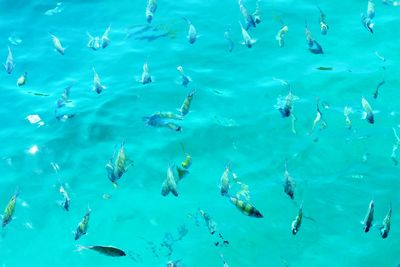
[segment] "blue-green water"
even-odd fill
[[[375,1],[376,15],[373,35],[363,26],[359,15],[367,11],[367,1],[260,1],[261,23],[248,32],[257,41],[251,49],[241,45],[242,37],[238,20],[245,24],[236,1],[170,1],[160,0],[150,28],[146,28],[146,1],[65,1],[59,14],[45,15],[46,11],[57,6],[55,1],[0,0],[0,52],[5,63],[9,45],[16,65],[11,75],[2,70],[0,82],[1,155],[0,205],[4,209],[17,187],[20,191],[13,219],[2,231],[0,259],[2,266],[165,266],[168,260],[180,260],[186,266],[222,266],[221,252],[229,266],[394,266],[399,263],[399,221],[398,168],[391,159],[392,148],[396,141],[392,127],[399,130],[398,75],[399,61],[398,46],[399,8]],[[251,201],[265,217],[253,218],[240,213],[219,191],[220,178],[228,161],[233,171],[250,189]],[[142,119],[158,111],[177,112],[187,94],[196,89],[189,114],[180,122],[182,132],[147,126]],[[179,164],[184,158],[181,143],[194,160],[189,173],[178,185],[179,196],[161,196],[161,186],[166,177],[168,164]],[[105,166],[115,149],[124,139],[126,155],[135,162],[118,182],[117,188],[108,180]],[[375,202],[375,223],[380,225],[392,202],[393,208],[392,229],[387,239],[382,239],[376,227],[364,234],[362,223],[372,198]],[[282,118],[276,107],[277,98],[286,96],[289,90],[276,79],[287,80],[298,99],[294,103],[296,134],[292,132],[291,118]],[[111,245],[124,249],[130,257],[113,258],[88,250],[76,252],[76,245]],[[217,224],[217,229],[229,243],[227,247],[214,246],[218,234],[210,235],[204,221],[198,214],[198,208],[206,211]],[[109,47],[95,51],[87,47],[87,32],[99,38],[110,24]],[[69,84],[73,84],[69,104],[56,111],[75,115],[64,121],[55,118],[56,101]],[[323,47],[324,55],[314,55],[308,51],[304,33],[304,18],[314,37]],[[167,232],[178,238],[177,228],[185,224],[189,232],[180,240],[173,242],[172,256],[161,244]],[[295,183],[295,202],[285,195],[283,186],[284,160]],[[73,233],[89,206],[92,211],[87,234],[75,242]],[[327,128],[309,133],[316,115],[315,97],[319,97],[320,109],[327,124]],[[361,96],[368,100],[375,112],[375,124],[370,124],[362,118]],[[291,225],[302,202],[304,214],[315,220],[304,219],[298,234],[292,236]],[[60,200],[58,176],[72,198],[68,213],[58,204]],[[320,35],[317,4],[323,9],[330,27],[326,36]],[[186,39],[188,25],[181,17],[187,17],[197,29],[198,38],[192,46]],[[99,95],[92,91],[93,66],[107,89]],[[275,38],[282,25],[277,16],[290,28],[280,49]],[[144,62],[148,63],[153,82],[145,85],[139,83]],[[49,33],[57,36],[65,48],[65,56],[55,51]],[[352,129],[347,128],[342,110],[347,105],[352,108]],[[183,87],[177,69],[180,64],[191,79],[188,87]],[[235,46],[230,54],[224,32],[229,28]],[[31,124],[25,117],[36,114],[41,117],[43,125]],[[386,83],[380,88],[378,99],[371,96],[384,75]],[[16,81],[24,72],[28,73],[26,84],[18,88]],[[257,1],[244,1],[250,13],[254,12]],[[11,36],[23,42],[15,45],[6,40]],[[54,171],[52,163],[59,164],[59,177]],[[28,151],[35,144],[39,150],[33,154]],[[317,67],[333,67],[325,72]],[[44,97],[27,92],[42,92]],[[387,59],[382,61],[375,52]]]

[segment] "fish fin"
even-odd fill
[[[367,112],[362,112],[361,116],[361,120],[362,118],[363,120],[367,118]]]
[[[255,39],[251,39],[250,42],[252,44],[254,44],[258,41]]]
[[[185,17],[182,18],[189,24],[187,25],[191,25],[192,24],[190,20]]]

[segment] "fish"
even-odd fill
[[[344,109],[343,113],[345,117],[345,119],[346,125],[348,129],[351,129],[352,125],[352,123],[350,119],[350,117],[349,117],[352,112],[352,111],[351,107],[347,106],[345,106]]]
[[[176,166],[176,170],[178,174],[178,179],[179,181],[190,172],[188,170],[192,163],[192,159],[190,155],[191,154],[186,153],[184,147],[182,143],[182,149],[185,154],[185,158],[181,163],[181,168],[180,166]]]
[[[256,9],[254,13],[253,12],[253,17],[256,24],[262,23],[261,22],[261,11],[259,3],[260,3],[260,0],[257,0],[256,3]]]
[[[217,224],[212,219],[204,210],[200,209],[199,208],[199,212],[201,216],[204,220],[209,231],[212,236],[216,231]]]
[[[117,155],[115,155],[115,150],[113,155],[106,166],[106,168],[109,180],[113,183],[114,186],[117,186],[117,181],[121,178],[124,173],[128,171],[129,167],[133,166],[133,161],[127,158],[126,154],[125,153],[125,142],[123,141],[120,146],[118,150]]]
[[[384,239],[388,237],[390,231],[391,225],[392,207],[392,205],[391,204],[388,212],[383,221],[382,225],[378,227],[379,230],[382,238]]]
[[[220,253],[220,257],[223,263],[223,267],[229,267],[229,266],[224,257],[222,253]]]
[[[19,195],[19,188],[17,188],[15,192],[8,202],[6,207],[3,213],[2,220],[2,227],[4,228],[12,221],[15,210],[16,202]]]
[[[74,83],[71,83],[70,85],[65,88],[64,89],[62,95],[61,93],[61,97],[58,101],[57,107],[59,107],[63,106],[67,103],[71,101],[69,99],[70,97],[70,92],[72,87]]]
[[[175,196],[177,197],[178,195],[177,187],[177,183],[174,176],[173,171],[173,166],[172,168],[169,164],[168,166],[167,173],[167,177],[164,181],[162,185],[162,189],[161,192],[162,196],[167,196],[170,192]]]
[[[232,52],[234,47],[234,43],[230,36],[230,29],[227,29],[224,33],[224,37],[225,39],[228,43],[228,51],[231,52]]]
[[[187,37],[187,41],[188,39],[189,44],[194,44],[196,42],[197,38],[197,32],[194,26],[191,22],[190,20],[185,17],[183,19],[186,21],[189,27]]]
[[[368,0],[367,11],[367,17],[371,19],[373,19],[375,16],[375,5],[373,1],[374,0]]]
[[[374,32],[373,28],[374,26],[373,19],[375,16],[375,5],[373,1],[372,0],[368,0],[367,10],[367,14],[361,14],[361,21],[363,25],[369,32],[373,34]]]
[[[263,218],[263,216],[253,205],[246,201],[241,200],[236,197],[228,195],[230,202],[236,206],[239,211],[248,216],[258,218]]]
[[[230,171],[230,162],[228,162],[222,175],[221,174],[220,183],[220,192],[222,196],[228,196],[230,185],[229,179]]]
[[[292,199],[294,199],[294,182],[287,169],[287,160],[285,160],[285,164],[284,181],[284,192]]]
[[[191,80],[190,79],[187,75],[186,76],[183,70],[183,67],[182,66],[178,66],[177,69],[178,71],[181,75],[182,81],[182,85],[186,87],[187,87],[187,86]]]
[[[36,96],[51,96],[49,94],[45,93],[30,91],[25,92],[28,94],[30,94]]]
[[[189,112],[190,106],[193,99],[195,92],[196,94],[196,89],[193,89],[187,96],[184,101],[180,109],[179,110],[180,114],[182,117],[186,116]]]
[[[243,3],[243,0],[238,0],[238,3],[240,11],[242,14],[246,22],[246,30],[248,30],[252,27],[256,28],[256,23],[253,16],[250,14],[246,8]]]
[[[379,84],[378,84],[374,93],[373,94],[373,98],[376,99],[377,99],[380,87],[385,84],[385,81],[384,76],[382,80]],[[386,71],[386,69],[387,68],[383,67],[384,75]]]
[[[27,72],[24,72],[18,79],[16,84],[18,85],[16,86],[21,86],[25,85],[27,77]]]
[[[15,64],[13,62],[13,56],[10,48],[8,45],[8,55],[6,61],[4,65],[5,69],[8,74],[11,74],[15,66]]]
[[[109,45],[110,41],[109,37],[108,36],[111,29],[111,25],[109,25],[106,29],[101,38],[101,40],[102,48],[104,49]]]
[[[293,107],[293,103],[295,98],[292,93],[291,90],[290,86],[287,82],[286,84],[288,85],[289,89],[288,95],[285,98],[283,106],[281,106],[277,109],[280,111],[282,117],[284,118],[289,117],[292,113]]]
[[[309,51],[314,54],[323,54],[323,50],[321,46],[317,41],[313,39],[311,32],[308,27],[307,22],[306,20],[305,25],[305,35]]]
[[[319,100],[317,96],[316,99],[316,108],[317,114],[315,119],[314,120],[312,128],[310,132],[310,135],[313,132],[316,126],[320,121],[321,124],[321,129],[325,129],[327,126],[327,124],[323,117],[322,113],[319,108]]]
[[[65,53],[65,49],[66,50],[62,45],[59,39],[54,35],[50,34],[53,44],[54,47],[56,51],[60,53],[62,55],[66,54]]]
[[[377,99],[379,91],[379,88],[386,83],[385,82],[383,79],[377,86],[375,92],[373,94],[373,98],[376,99]]]
[[[110,246],[101,246],[97,245],[93,246],[86,246],[78,245],[78,247],[77,251],[88,250],[92,250],[105,255],[113,257],[120,257],[128,255],[122,250],[116,247]]]
[[[77,229],[76,228],[74,239],[77,240],[81,238],[81,237],[87,233],[88,226],[91,210],[92,209],[88,208],[86,213],[82,219],[78,224]]]
[[[155,0],[148,0],[145,13],[147,22],[150,23],[151,23],[155,12],[156,12],[157,6],[157,1]]]
[[[319,9],[320,13],[319,21],[321,34],[324,35],[326,35],[329,28],[328,24],[326,22],[326,16],[319,6],[316,7]]]
[[[288,87],[288,94],[284,97],[279,96],[277,99],[277,103],[274,107],[279,110],[280,113],[283,118],[289,117],[292,113],[293,105],[294,100],[297,100],[298,98],[292,94],[290,85],[287,81],[275,78],[272,78],[275,80]]]
[[[101,84],[101,81],[99,76],[94,67],[92,67],[94,77],[93,80],[93,88],[92,90],[96,92],[98,94],[100,94],[103,90],[107,89],[107,87]]]
[[[333,68],[331,67],[318,67],[317,70],[328,71],[333,70]]]
[[[68,194],[64,187],[61,184],[59,190],[59,191],[61,195],[62,195],[64,199],[61,203],[61,206],[65,209],[63,210],[69,211],[70,201],[69,195]]]
[[[305,21],[305,35],[308,46],[311,49],[312,48],[314,44],[314,40],[313,40],[311,32],[308,27],[307,21]]]
[[[304,205],[301,205],[299,209],[298,213],[295,219],[293,220],[292,225],[292,234],[295,235],[297,234],[301,226],[303,215],[302,206]]]
[[[239,22],[241,29],[243,39],[243,43],[242,41],[241,44],[247,46],[249,48],[251,48],[256,42],[256,40],[255,39],[251,39],[250,35],[248,33],[241,23],[242,22]]]
[[[369,207],[367,213],[363,222],[362,223],[364,226],[364,231],[365,233],[369,232],[370,228],[373,226],[374,212],[374,201],[372,200],[369,205]]]
[[[393,130],[395,138],[396,139],[394,144],[393,145],[392,151],[391,158],[394,164],[394,165],[398,165],[398,161],[397,159],[396,152],[400,146],[400,139],[395,128],[393,128]]]
[[[185,160],[181,162],[181,166],[185,169],[187,169],[191,166],[192,162],[192,159],[190,155],[186,153],[185,154]]]
[[[163,127],[176,131],[181,131],[182,127],[179,125],[166,119],[163,116],[167,114],[172,114],[174,113],[162,113],[158,112],[150,116],[143,117],[143,119],[147,125],[154,127]],[[178,119],[178,118],[182,119],[182,116],[173,114],[173,118],[170,119]]]
[[[45,15],[50,16],[57,14],[62,12],[64,8],[62,2],[58,2],[55,7],[44,12]]]
[[[278,32],[276,36],[276,40],[278,41],[278,46],[281,48],[285,47],[284,46],[284,37],[288,31],[288,26],[286,25],[282,25],[281,29]]]
[[[313,46],[314,46],[313,48],[309,48],[309,51],[314,54],[322,54],[324,53],[322,48],[320,44],[315,40],[313,40]]]
[[[147,84],[152,82],[152,78],[149,72],[149,70],[147,62],[145,62],[143,66],[143,70],[141,78],[141,81],[139,81],[143,84]]]
[[[87,31],[87,35],[89,39],[89,40],[87,44],[87,48],[88,47],[95,51],[99,49],[101,46],[100,42],[100,38],[98,36],[94,37],[88,32]]]
[[[364,110],[363,117],[365,119],[371,124],[374,124],[375,120],[374,119],[374,114],[372,108],[368,102],[363,96],[361,99],[362,106]]]
[[[181,264],[182,259],[179,260],[173,261],[171,261],[171,260],[167,262],[167,265],[165,266],[170,267],[183,267],[182,262]]]

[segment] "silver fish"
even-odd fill
[[[195,28],[191,22],[190,20],[185,17],[184,18],[184,19],[187,23],[189,27],[187,38],[187,39],[190,44],[194,44],[197,39],[197,32]]]
[[[107,28],[103,34],[101,38],[102,47],[103,49],[107,47],[109,45],[110,41],[110,40],[108,36],[111,29],[111,25],[107,27]]]
[[[372,200],[369,205],[369,207],[367,213],[363,222],[362,222],[364,226],[364,232],[368,233],[370,229],[373,225],[374,213],[374,201]]]
[[[224,34],[224,38],[227,40],[228,44],[228,51],[231,52],[232,52],[234,47],[234,43],[230,36],[230,29],[229,29],[225,31]]]
[[[64,55],[65,53],[65,49],[62,45],[59,39],[54,35],[50,34],[51,36],[52,41],[55,49],[61,54]]]
[[[244,29],[243,25],[239,22],[241,29],[243,40],[244,41],[240,44],[247,46],[249,48],[251,48],[256,41],[255,39],[252,39],[246,30],[247,29]]]
[[[189,83],[191,81],[189,77],[184,73],[183,68],[182,66],[178,66],[177,69],[181,75],[182,79],[182,85],[186,87]]]
[[[383,221],[382,226],[379,227],[380,233],[382,238],[387,238],[390,231],[391,225],[392,208],[391,204],[388,212]]]
[[[155,12],[157,8],[157,1],[155,0],[148,0],[148,1],[145,14],[146,15],[146,19],[148,23],[151,23],[152,20]]]
[[[247,30],[251,27],[256,27],[256,23],[253,16],[250,14],[246,8],[243,3],[243,0],[238,0],[238,3],[240,11],[242,14],[247,24],[246,25],[246,30]]]
[[[106,89],[106,86],[102,85],[100,79],[100,78],[96,71],[94,67],[92,67],[93,72],[94,76],[93,81],[93,91],[94,91],[98,94],[99,94],[104,90]]]
[[[5,69],[8,74],[11,74],[15,66],[15,64],[13,62],[13,58],[12,53],[10,47],[8,47],[8,55],[6,61],[4,65]]]
[[[177,187],[177,183],[173,173],[173,165],[171,168],[171,165],[168,165],[167,173],[167,177],[163,183],[161,192],[162,196],[167,196],[170,192],[175,196],[177,197],[178,195]]]
[[[143,70],[141,78],[141,81],[139,81],[143,84],[147,84],[152,82],[152,80],[149,70],[147,62],[145,62],[143,66]]]
[[[94,37],[88,32],[87,33],[89,40],[87,44],[87,48],[88,47],[96,51],[97,50],[101,47],[100,42],[100,38],[98,36]]]

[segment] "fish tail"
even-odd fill
[[[17,186],[14,193],[14,197],[17,198],[18,197],[20,193],[20,189],[19,186]]]
[[[74,251],[79,252],[80,252],[84,250],[90,249],[90,247],[89,246],[85,246],[78,244],[76,246],[76,250]]]

